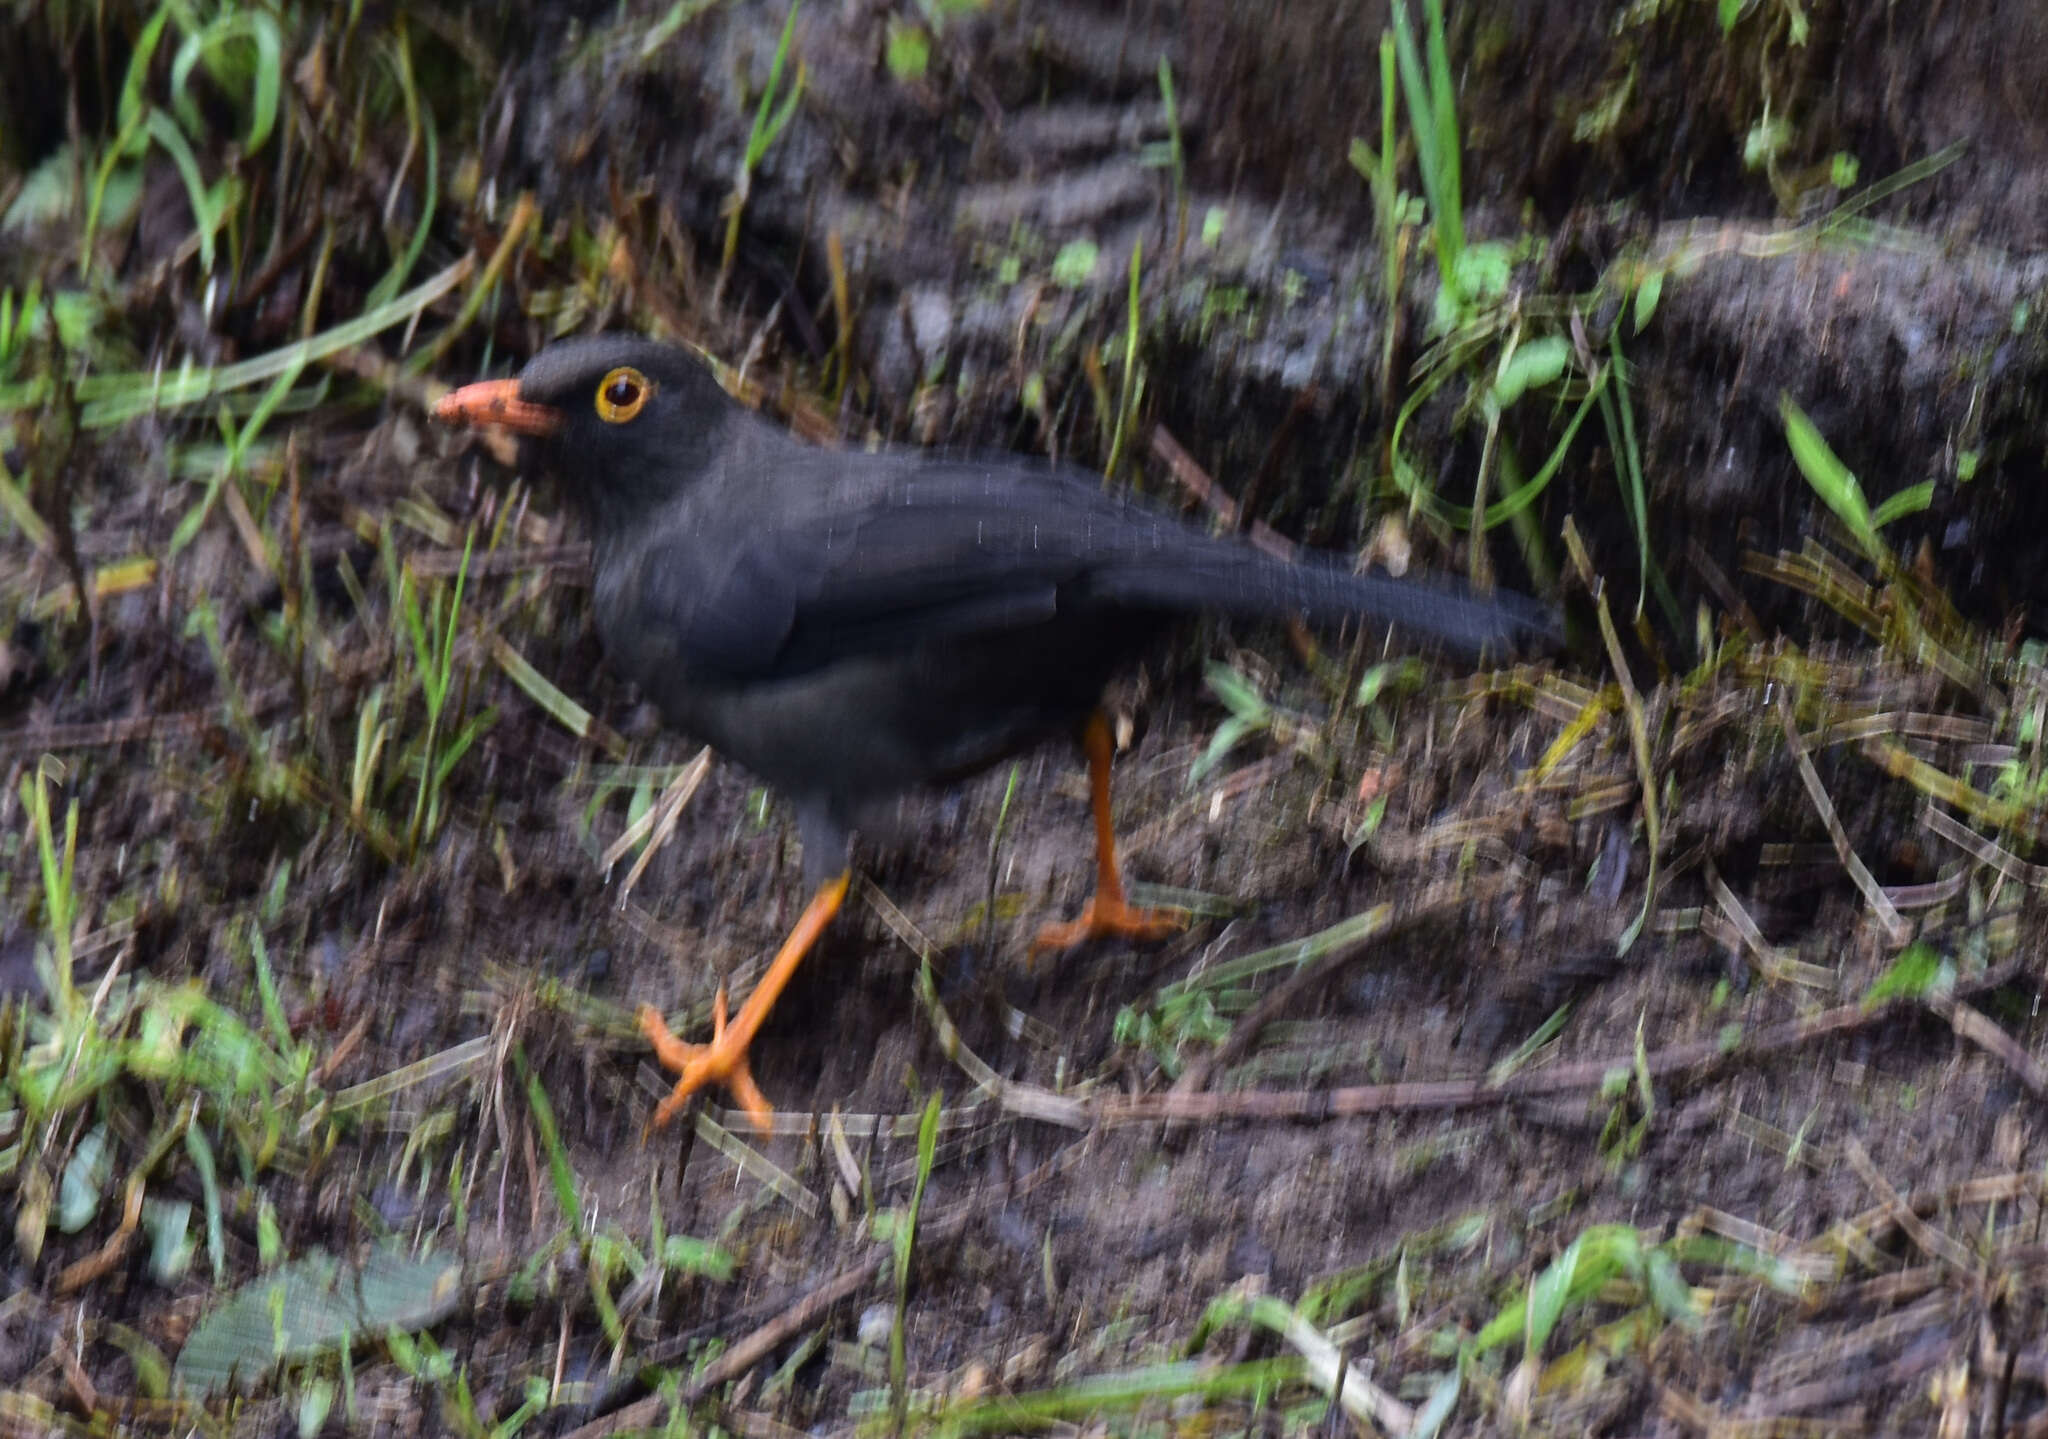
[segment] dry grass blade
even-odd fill
[[[1931,1007],[1949,1021],[1955,1032],[1997,1057],[2036,1098],[2048,1098],[2048,1070],[2036,1060],[2015,1040],[1987,1016],[1970,1005],[1942,996],[1933,996],[1929,1002]]]
[[[1828,723],[1811,738],[1815,747],[1824,747],[1856,740],[1886,739],[1910,737],[1964,745],[1985,744],[1993,740],[1996,732],[1993,726],[1982,720],[1963,716],[1888,710],[1870,714],[1836,719]]]
[[[95,602],[149,588],[158,581],[159,563],[152,557],[138,556],[95,567],[87,583]],[[38,621],[47,621],[57,617],[75,615],[78,602],[77,583],[66,578],[39,597],[27,613]]]
[[[1568,518],[1563,529],[1566,547],[1581,581],[1594,596],[1596,615],[1629,726],[1630,749],[1635,761],[1649,862],[1642,907],[1617,944],[1618,952],[1627,953],[1653,911],[1658,891],[1662,825],[1655,768],[1642,697],[1634,685],[1604,593],[1576,525]]]
[[[396,1070],[337,1092],[332,1096],[331,1107],[336,1113],[362,1107],[426,1083],[453,1078],[491,1060],[495,1052],[495,1039],[489,1035],[481,1035]]]
[[[514,683],[562,726],[577,737],[599,745],[615,758],[623,758],[628,750],[625,740],[549,681],[501,636],[493,634],[490,641],[490,651],[499,666]]]
[[[1532,770],[1531,778],[1540,782],[1556,771],[1584,738],[1595,731],[1606,717],[1623,704],[1619,686],[1611,686],[1601,691],[1586,692],[1582,702],[1573,709],[1560,702],[1551,705],[1553,716],[1564,721],[1562,729]]]
[[[1083,1097],[1057,1093],[1000,1076],[968,1047],[939,996],[933,974],[941,957],[938,947],[872,882],[862,878],[861,896],[889,930],[922,961],[915,982],[915,992],[943,1055],[972,1081],[978,1094],[989,1096],[1005,1113],[1077,1130],[1087,1127],[1088,1117]],[[962,1123],[981,1105],[978,1100],[947,1112],[940,1122],[944,1128]],[[889,1132],[901,1135],[916,1117],[905,1115],[894,1121]],[[1013,1027],[1020,1021],[1027,1023],[1029,1018],[1011,1010]]]
[[[1880,637],[1885,629],[1877,589],[1844,565],[1837,557],[1810,541],[1801,553],[1769,556],[1746,552],[1741,559],[1744,570],[1805,594],[1824,603],[1872,637]]]
[[[1947,1265],[1960,1276],[1973,1280],[1981,1272],[1981,1265],[1962,1245],[1945,1233],[1924,1221],[1906,1204],[1879,1170],[1860,1141],[1852,1134],[1843,1137],[1843,1152],[1850,1165],[1881,1200],[1885,1210],[1923,1253]]]
[[[1884,1388],[1912,1383],[1942,1363],[1948,1356],[1959,1300],[1953,1293],[1938,1293],[1892,1315],[1874,1321],[1802,1355],[1800,1373],[1818,1376],[1787,1384],[1788,1374],[1769,1374],[1745,1407],[1754,1417],[1772,1426],[1766,1433],[1779,1434],[1802,1413],[1850,1403]],[[1829,1416],[1823,1427],[1804,1432],[1835,1434],[1843,1432],[1841,1417]],[[1905,1352],[1885,1363],[1874,1363],[1879,1350],[1905,1344]]]
[[[1408,1434],[1415,1424],[1416,1412],[1408,1405],[1374,1384],[1361,1369],[1348,1363],[1340,1348],[1291,1306],[1269,1295],[1248,1295],[1242,1302],[1242,1317],[1274,1330],[1303,1357],[1310,1382],[1359,1425],[1376,1425],[1397,1436]]]
[[[793,1176],[772,1162],[733,1132],[699,1109],[693,1122],[697,1136],[730,1161],[738,1170],[787,1203],[808,1219],[816,1219],[821,1213],[819,1201]]]
[[[1963,811],[1988,824],[2033,835],[2039,832],[2039,822],[2035,813],[1990,796],[1957,779],[1891,741],[1864,740],[1858,751],[1886,772],[1914,786],[1929,797]]]
[[[2037,889],[2048,888],[2048,868],[2028,863],[2001,846],[1977,834],[1930,804],[1922,811],[1921,822],[1923,826],[2005,877]]]
[[[705,745],[666,788],[656,803],[607,848],[600,860],[599,869],[606,872],[644,838],[646,844],[622,884],[619,903],[623,904],[629,897],[654,856],[671,835],[682,812],[703,782],[713,763],[713,752]]]
[[[478,282],[470,288],[455,319],[439,333],[427,347],[412,357],[408,367],[415,373],[423,373],[433,367],[474,320],[487,297],[494,292],[512,259],[521,252],[527,233],[538,216],[538,209],[531,192],[521,192]]]
[[[1712,861],[1706,861],[1707,884],[1721,915],[1733,929],[1741,944],[1755,959],[1760,973],[1775,980],[1785,977],[1788,965],[1796,960],[1796,953],[1789,953],[1768,942],[1747,909],[1728,887]]]
[[[1913,935],[1913,925],[1901,916],[1852,847],[1830,797],[1811,760],[1799,733],[1794,704],[1784,703],[1778,707],[1789,754],[1798,769],[1809,796],[1843,866],[1894,944],[1904,945]]]
[[[1173,1086],[1174,1093],[1186,1094],[1202,1091],[1215,1071],[1228,1066],[1251,1047],[1262,1029],[1285,1013],[1310,988],[1369,949],[1394,928],[1392,905],[1383,905],[1367,912],[1365,928],[1355,937],[1336,945],[1301,965],[1236,1023],[1219,1047],[1191,1062]],[[1413,923],[1463,900],[1446,897],[1438,905],[1422,907],[1402,916],[1402,925]]]
[[[529,572],[556,571],[576,575],[587,573],[590,563],[590,548],[587,542],[563,542],[501,547],[473,556],[467,567],[468,575],[474,579]],[[408,566],[417,578],[452,578],[463,566],[459,548],[451,551],[415,554],[408,559]]]
[[[174,733],[197,733],[216,718],[212,711],[184,711],[103,721],[28,727],[0,732],[0,754],[114,746]]]
[[[35,509],[27,494],[8,469],[4,459],[0,457],[0,514],[5,514],[38,551],[45,555],[55,556],[55,540],[47,523]]]

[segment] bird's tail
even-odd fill
[[[1328,626],[1359,618],[1386,623],[1414,635],[1432,637],[1463,652],[1503,654],[1556,648],[1563,637],[1558,613],[1536,600],[1507,590],[1479,596],[1452,578],[1428,575],[1395,579],[1381,572],[1357,573],[1331,557],[1313,553],[1285,561],[1241,543],[1220,542],[1203,535],[1197,544],[1168,545],[1143,556],[1131,556],[1093,576],[1091,589],[1100,596],[1131,607],[1175,611],[1202,609],[1246,618],[1298,616],[1312,625]]]

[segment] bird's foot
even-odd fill
[[[1090,941],[1112,938],[1147,944],[1168,937],[1186,927],[1187,917],[1181,911],[1145,909],[1133,906],[1120,897],[1106,898],[1099,893],[1087,903],[1080,917],[1071,923],[1047,925],[1039,931],[1031,946],[1031,953],[1069,949]]]
[[[647,1127],[648,1133],[667,1124],[696,1091],[716,1083],[727,1089],[752,1121],[756,1129],[765,1134],[772,1126],[773,1108],[751,1077],[746,1044],[728,1033],[726,996],[722,986],[713,1003],[713,1037],[707,1045],[682,1041],[669,1030],[661,1014],[649,1004],[641,1006],[638,1016],[642,1032],[652,1045],[660,1065],[680,1076],[673,1089],[657,1108]]]

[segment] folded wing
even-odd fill
[[[1013,469],[942,460],[927,465],[848,506],[843,492],[773,531],[739,536],[716,575],[642,576],[641,607],[669,630],[690,666],[735,676],[796,674],[852,655],[903,650],[946,638],[993,633],[1117,612],[1214,612],[1247,617],[1297,615],[1315,624],[1370,618],[1469,652],[1512,649],[1554,641],[1557,623],[1549,610],[1519,596],[1479,597],[1445,581],[1360,574],[1318,553],[1292,563],[1102,491],[1098,478],[1055,472],[1021,476]]]

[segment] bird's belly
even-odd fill
[[[831,796],[852,803],[971,773],[1031,743],[1073,717],[1074,706],[959,693],[955,687],[920,684],[901,661],[862,659],[843,661],[797,677],[732,684],[700,680],[662,706],[670,719],[787,793]]]
[[[842,813],[906,789],[961,778],[1056,733],[1072,729],[1099,699],[1103,684],[1140,635],[1045,633],[1030,629],[900,652],[849,657],[794,676],[730,678],[679,673],[637,676],[671,721],[790,795],[830,799]]]

